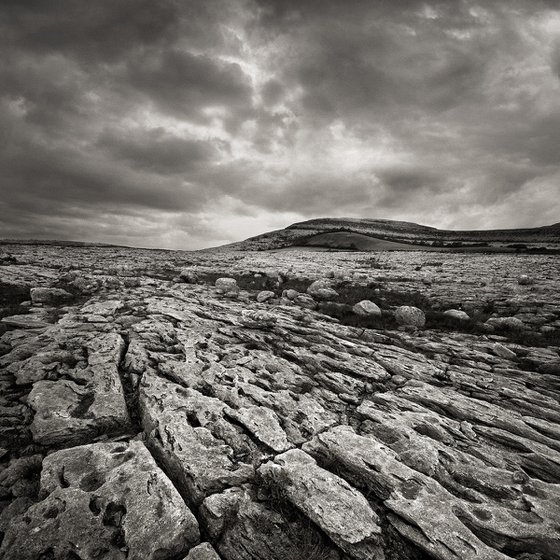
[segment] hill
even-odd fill
[[[269,250],[293,247],[309,247],[348,250],[372,251],[377,250],[461,250],[538,251],[556,251],[560,249],[560,224],[533,228],[482,230],[444,230],[409,222],[361,218],[319,218],[293,224],[284,229],[268,232],[243,241],[227,245],[221,249],[236,250]]]

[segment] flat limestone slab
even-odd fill
[[[141,382],[139,401],[143,427],[148,436],[148,444],[156,456],[165,464],[167,472],[172,473],[173,478],[190,502],[199,503],[208,495],[245,482],[254,475],[253,465],[235,461],[233,449],[221,440],[216,438],[209,429],[203,426],[192,426],[189,422],[186,404],[193,393],[180,386],[147,372]]]
[[[265,444],[276,452],[282,452],[292,447],[280,425],[277,415],[271,409],[261,406],[252,406],[248,407],[243,407],[238,410],[227,414],[245,426],[257,439]]]
[[[45,497],[11,522],[6,534],[0,552],[1,559],[34,560],[51,551],[55,558],[100,558],[111,560],[157,560],[186,554],[199,540],[198,523],[167,476],[161,471],[142,442],[134,441],[127,443],[98,443],[71,448],[53,453],[44,460],[41,478],[41,494]]]
[[[49,445],[87,443],[100,434],[124,431],[130,426],[130,422],[118,369],[118,365],[125,343],[117,333],[105,333],[98,336],[88,343],[88,370],[80,376],[90,379],[84,386],[66,378],[55,381],[42,380],[35,383],[28,397],[28,404],[36,411],[31,427],[34,440],[38,443]]]

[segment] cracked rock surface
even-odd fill
[[[170,557],[186,551],[199,540],[199,529],[197,521],[171,482],[156,464],[142,442],[132,441],[128,443],[98,443],[70,448],[55,452],[44,459],[40,485],[40,500],[10,525],[4,539],[2,550],[6,558],[34,559],[50,549],[55,557],[66,557],[72,553],[79,557],[150,559]]]
[[[355,253],[214,251],[191,253],[108,248],[70,248],[17,245],[9,249],[17,258],[0,267],[0,481],[0,559],[5,560],[107,559],[198,560],[321,560],[560,560],[560,268],[556,257],[544,255]],[[524,274],[535,280],[530,283],[520,281]]]

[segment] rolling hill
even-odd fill
[[[284,229],[269,232],[238,242],[220,247],[229,250],[272,250],[293,247],[306,247],[319,249],[372,251],[379,250],[447,250],[530,251],[560,251],[560,223],[535,228],[481,230],[443,230],[410,222],[361,218],[320,218],[292,224]]]

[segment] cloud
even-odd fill
[[[144,51],[129,60],[123,76],[125,86],[135,92],[141,92],[162,111],[181,118],[188,117],[205,120],[204,109],[215,106],[224,107],[229,114],[233,116],[237,111],[246,112],[250,111],[252,89],[248,78],[237,63],[222,62],[205,55],[200,55],[173,49],[171,50]]]
[[[0,7],[0,166],[0,236],[79,238],[130,244],[190,248],[230,241],[310,217],[348,215],[412,220],[441,227],[513,227],[559,221],[557,146],[560,142],[560,12],[555,1],[401,0],[390,2],[363,0],[211,0],[199,2],[131,0],[82,3],[74,0],[16,2],[8,0]]]
[[[166,132],[163,127],[152,129],[139,128],[135,129],[116,130],[105,130],[96,143],[108,157],[122,161],[134,169],[166,175],[180,174],[199,169],[214,159],[218,155],[211,142],[182,138]]]
[[[86,3],[75,0],[33,0],[23,3],[16,0],[3,1],[2,36],[5,43],[18,49],[42,55],[46,53],[60,53],[89,62],[118,60],[124,53],[139,46],[158,44],[166,41],[168,37],[178,30],[180,11],[177,3],[167,0],[162,0],[154,4],[148,0],[123,0],[116,3],[109,0],[102,0]]]

